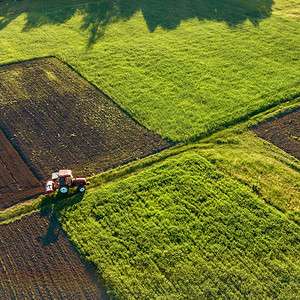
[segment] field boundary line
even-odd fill
[[[108,95],[95,84],[89,80],[84,77],[83,75],[67,62],[61,58],[60,57],[52,56],[51,56],[61,61],[62,62],[73,71],[81,78],[85,80],[90,84],[98,91],[104,95],[106,97],[120,110],[127,116],[130,118],[138,125],[149,131],[160,135],[162,139],[163,139],[172,145],[163,149],[164,150],[169,148],[174,145],[178,143],[179,142],[172,141],[168,139],[163,137],[158,133],[142,124],[131,115],[127,110],[122,107]],[[125,93],[124,94],[127,96]]]
[[[29,62],[41,59],[51,58],[55,58],[60,59],[53,55],[46,55],[48,56],[33,57],[29,59],[22,60],[18,60],[5,63],[1,64],[0,63],[0,68],[3,67],[4,67],[17,64]]]
[[[148,128],[133,117],[127,110],[122,107],[116,102],[108,95],[95,84],[86,78],[76,69],[63,59],[61,57],[53,55],[47,55],[49,56],[34,57],[30,59],[15,61],[2,64],[0,64],[0,68],[8,66],[13,65],[29,62],[41,60],[43,59],[54,58],[58,60],[62,63],[64,64],[74,72],[82,79],[86,81],[94,88],[99,92],[105,96],[110,101],[120,110],[127,116],[131,119],[138,125],[151,132],[157,134],[161,136],[160,134],[153,130]],[[170,140],[166,138],[160,137],[172,145],[170,145],[170,146],[163,149],[163,150],[168,148],[180,142],[175,142]],[[1,69],[0,69],[0,73],[1,73]],[[125,93],[124,94],[127,96]]]
[[[282,113],[300,109],[298,101],[293,101],[284,103],[279,107],[274,107],[269,111],[265,111],[252,117],[248,120],[242,122],[235,125],[212,134],[209,136],[202,139],[199,145],[199,141],[193,142],[178,143],[173,146],[156,153],[154,153],[140,159],[134,160],[128,163],[106,171],[88,178],[91,182],[91,185],[87,192],[96,190],[98,188],[123,179],[135,174],[165,160],[176,156],[188,151],[205,149],[211,147],[212,143],[209,139],[215,135],[217,135],[226,130],[233,130],[244,131],[249,130],[250,127],[265,121],[270,118],[273,118]],[[53,198],[45,198],[44,194],[38,198],[19,203],[0,212],[0,225],[9,223],[38,211],[43,208],[52,206],[54,202],[58,201],[56,193]],[[299,172],[300,168],[299,162],[297,159],[282,151],[282,155],[288,158],[288,162],[277,156],[280,162]],[[72,198],[75,194],[71,194],[69,197],[64,199],[65,200]],[[272,145],[277,148],[277,147],[270,143]]]

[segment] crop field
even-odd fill
[[[300,293],[300,151],[300,80],[299,58],[300,30],[300,0],[92,0],[6,0],[0,1],[0,262],[0,299],[52,298],[73,299],[174,299],[296,299]],[[51,173],[61,168],[71,168],[75,176],[89,177],[90,184],[85,193],[55,194],[25,201],[9,208],[5,208],[23,199],[13,197],[38,190]]]
[[[98,282],[92,270],[85,264],[81,260],[73,245],[71,244],[54,215],[42,216],[36,214],[23,218],[22,220],[6,225],[0,226],[0,299],[107,299],[105,292]]]
[[[0,67],[0,127],[38,179],[43,181],[47,179],[53,171],[62,168],[73,169],[76,176],[90,175],[145,156],[163,149],[171,145],[158,135],[142,127],[128,116],[111,101],[65,64],[53,57]]]
[[[20,201],[20,200],[28,198],[37,194],[41,193],[44,189],[41,184],[33,174],[14,148],[0,129],[0,210],[4,209]]]
[[[258,136],[272,143],[286,152],[300,160],[300,109],[293,112],[261,124],[253,130]]]
[[[54,55],[65,61],[133,116],[139,123],[173,141],[192,140],[232,124],[271,107],[294,98],[300,93],[298,60],[300,39],[299,35],[300,25],[290,10],[286,11],[285,7],[300,8],[295,0],[241,0],[145,1],[110,1],[102,0],[81,4],[67,6],[67,1],[63,1],[63,8],[57,0],[55,3],[43,1],[25,0],[5,5],[0,10],[0,39],[1,43],[0,62],[6,63],[38,57]],[[69,4],[75,4],[81,1],[73,1]]]
[[[118,299],[239,299],[243,298],[254,299],[291,299],[299,293],[299,283],[300,269],[297,260],[299,256],[299,226],[289,220],[279,211],[267,205],[242,185],[226,176],[205,159],[190,151],[129,178],[111,184],[85,195],[81,201],[60,211],[60,220],[81,253],[96,266],[99,274]]]

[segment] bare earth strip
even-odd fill
[[[0,226],[0,299],[108,299],[106,293],[97,281],[93,271],[81,261],[76,250],[69,241],[66,235],[62,230],[54,214],[42,217],[37,214],[29,216],[25,217],[21,220],[5,225]]]
[[[43,192],[43,188],[40,183],[29,169],[18,153],[11,144],[0,129],[0,210],[4,209],[18,202],[22,199],[26,199],[35,195]]]
[[[300,161],[300,109],[293,112],[261,124],[253,130],[258,136],[272,143],[283,150],[296,158]]]

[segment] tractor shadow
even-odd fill
[[[54,194],[49,196],[45,196],[42,202],[40,213],[40,218],[49,218],[49,225],[46,232],[45,236],[41,237],[40,236],[40,240],[44,246],[54,243],[58,240],[59,236],[63,231],[63,230],[59,221],[58,218],[61,210],[70,207],[79,202],[83,199],[85,193],[70,192],[68,195],[63,195],[59,193]]]
[[[32,1],[26,0],[17,2],[13,1],[0,1],[0,30],[4,28],[12,21],[22,14],[26,12],[25,24],[22,31],[29,31],[30,29],[40,27],[46,24],[53,24],[60,25],[71,19],[77,12],[83,16],[82,30],[86,31],[89,36],[88,46],[91,46],[104,35],[107,25],[120,21],[129,20],[136,12],[141,12],[150,32],[153,32],[158,26],[168,30],[173,30],[184,20],[195,18],[200,21],[205,20],[214,20],[220,22],[225,22],[230,26],[235,26],[248,20],[256,27],[261,20],[270,17],[272,10],[273,0],[184,0],[180,1],[142,0],[120,0],[112,1],[100,0],[91,2],[83,1],[74,1],[75,5],[62,6],[58,0],[49,3],[41,2],[32,3]]]
[[[39,238],[39,241],[42,242],[42,243],[44,247],[57,242],[57,241],[62,230],[61,226],[59,222],[56,214],[55,211],[50,211],[47,216],[49,217],[49,225],[45,236]],[[46,215],[42,216],[45,217],[46,217]]]
[[[41,243],[43,247],[52,246],[50,245],[56,243],[61,235],[68,239],[73,252],[77,254],[85,268],[85,272],[87,273],[94,284],[98,287],[99,293],[99,299],[104,300],[109,300],[110,298],[103,284],[96,275],[96,267],[90,263],[86,261],[84,257],[79,253],[75,245],[68,237],[66,233],[63,229],[59,220],[59,215],[62,210],[71,207],[82,200],[84,196],[84,193],[79,193],[75,191],[71,191],[68,195],[64,195],[57,193],[44,197],[42,208],[40,212],[40,218],[48,218],[49,222],[49,225],[44,236],[37,238],[37,242]]]

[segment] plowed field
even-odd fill
[[[300,109],[293,112],[261,124],[253,130],[258,136],[272,143],[286,152],[300,160]]]
[[[68,66],[55,58],[51,57],[0,67],[0,127],[38,179],[43,181],[47,179],[53,171],[62,168],[72,168],[75,176],[88,175],[108,169],[166,148],[170,145],[158,135],[142,127],[125,113],[108,98]]]
[[[0,210],[4,209],[18,202],[22,199],[26,199],[35,195],[43,192],[43,188],[41,184],[29,169],[17,152],[11,144],[0,129]]]
[[[105,299],[108,297],[97,281],[91,269],[84,264],[79,257],[75,249],[62,230],[55,216],[45,217],[41,217],[36,214],[24,218],[20,220],[7,225],[0,226],[0,299]]]

